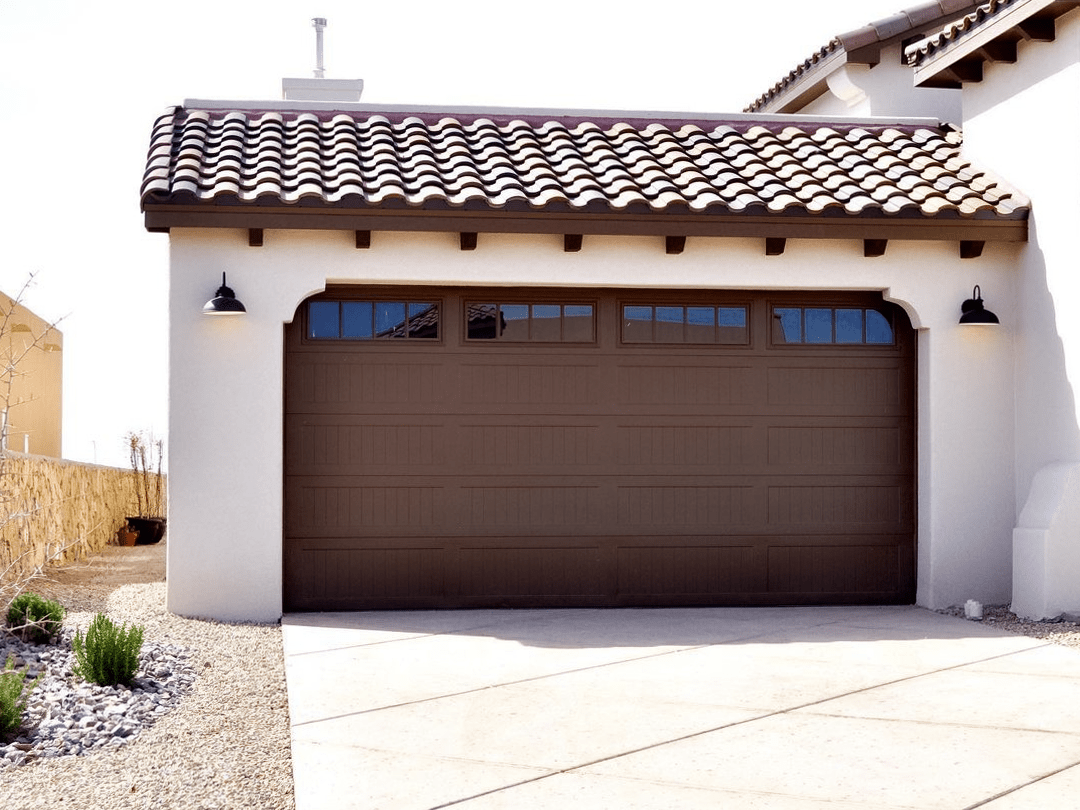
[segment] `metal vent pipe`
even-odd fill
[[[325,71],[324,66],[323,32],[327,25],[327,18],[316,17],[312,19],[313,25],[316,31],[316,67],[314,71],[314,78],[324,78]]]

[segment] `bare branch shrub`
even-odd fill
[[[130,432],[125,437],[125,445],[128,449],[131,466],[136,478],[137,516],[143,518],[165,516],[165,488],[162,468],[164,441],[154,437],[153,432]]]
[[[21,592],[32,577],[40,574],[45,564],[62,556],[65,551],[80,542],[44,544],[44,561],[30,541],[30,518],[50,506],[21,498],[12,481],[8,443],[12,409],[31,400],[15,400],[14,387],[17,380],[27,374],[22,367],[26,359],[33,351],[44,351],[46,339],[56,328],[58,321],[51,322],[37,332],[17,322],[17,313],[36,277],[32,272],[14,297],[0,295],[0,607],[4,607]]]

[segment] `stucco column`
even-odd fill
[[[170,482],[168,559],[169,610],[178,614],[213,618],[275,621],[281,617],[282,546],[283,406],[283,324],[291,319],[299,301],[322,286],[322,277],[306,262],[270,261],[268,252],[246,245],[248,235],[240,230],[173,231],[171,238],[170,339]],[[214,317],[201,315],[201,308],[220,284],[222,270],[247,310],[247,315]]]
[[[1006,325],[995,327],[965,327],[957,324],[962,293],[940,296],[945,306],[925,306],[923,323],[930,326],[919,335],[919,524],[918,603],[934,609],[961,604],[969,598],[992,604],[1007,603],[1010,594],[1011,534],[1016,512],[1012,496],[1014,475],[1013,458],[1012,341],[1008,318],[1006,291],[1002,286],[993,302]]]

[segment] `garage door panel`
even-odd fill
[[[516,529],[525,534],[541,532],[560,532],[592,529],[594,534],[603,524],[603,503],[600,486],[564,479],[558,482],[536,483],[494,482],[462,486],[460,502],[462,506],[458,525],[467,532]]]
[[[760,390],[765,382],[761,370],[747,363],[717,367],[715,358],[709,365],[688,364],[696,361],[681,358],[654,356],[646,363],[638,359],[618,368],[618,402],[630,412],[646,410],[640,406],[663,406],[665,410],[684,408],[699,409],[703,406],[750,406],[761,401]],[[739,363],[739,359],[724,356],[725,363]]]
[[[714,471],[719,468],[743,468],[753,465],[760,465],[764,459],[759,433],[751,422],[717,425],[715,417],[687,417],[650,420],[643,417],[633,423],[623,419],[616,429],[618,454],[617,462],[625,473],[646,472],[661,469],[670,472],[688,469]]]
[[[371,357],[365,358],[333,352],[320,351],[313,354],[304,365],[290,374],[286,391],[286,404],[290,413],[354,413],[366,406],[374,412],[386,412],[386,406],[408,405],[419,410],[430,409],[446,399],[443,393],[447,384],[445,367],[428,359],[396,355],[392,359],[372,362]]]
[[[492,410],[499,413],[504,407],[527,406],[530,411],[543,411],[545,406],[579,406],[596,405],[601,395],[598,364],[576,362],[565,356],[548,356],[543,363],[532,360],[526,364],[488,359],[487,363],[463,362],[459,368],[460,402],[466,406],[482,406],[471,411],[485,413]]]
[[[787,484],[773,484],[768,487],[768,524],[771,528],[784,530],[833,531],[856,526],[865,531],[872,531],[876,528],[891,529],[902,524],[905,512],[903,504],[904,488],[894,481],[876,482],[863,478],[856,482],[848,481],[811,479]]]
[[[512,538],[503,538],[499,544],[465,547],[458,552],[459,577],[452,592],[455,597],[516,599],[563,597],[604,597],[610,593],[600,548],[596,546],[556,545],[541,547],[517,546]]]
[[[461,465],[476,474],[495,474],[518,470],[526,470],[539,474],[579,473],[588,468],[599,469],[605,462],[601,424],[570,417],[523,420],[519,418],[497,416],[482,424],[469,420],[462,423],[457,434],[460,440],[459,457]]]
[[[765,550],[753,545],[676,545],[664,544],[622,547],[618,551],[619,593],[625,597],[661,598],[676,595],[683,597],[699,596],[713,598],[765,591],[768,585]]]
[[[805,363],[795,367],[771,367],[768,372],[768,393],[767,404],[773,406],[815,408],[827,407],[830,414],[897,413],[907,412],[901,399],[904,389],[900,381],[900,371],[894,363],[881,367],[858,362],[856,358],[841,358],[829,364],[819,363]]]
[[[762,525],[766,514],[762,487],[734,481],[726,484],[678,483],[656,484],[648,482],[618,486],[618,507],[617,524],[623,532],[643,531],[654,533],[661,530],[665,533],[672,534],[721,527],[730,532],[745,532],[750,528]]]
[[[453,577],[445,565],[451,560],[442,548],[403,546],[398,539],[379,546],[360,547],[350,538],[323,539],[312,545],[296,544],[286,555],[286,590],[290,595],[291,609],[357,609],[365,604],[382,603],[439,605],[446,603],[447,582]]]
[[[407,422],[373,422],[356,415],[345,417],[320,415],[290,419],[286,433],[290,438],[289,451],[298,473],[312,475],[333,475],[353,473],[359,469],[401,473],[426,471],[446,463],[450,454],[447,445],[454,433],[443,417],[427,417],[422,423],[418,417]]]
[[[814,472],[826,468],[840,471],[866,473],[876,469],[885,472],[891,472],[909,461],[910,455],[907,449],[911,439],[910,429],[894,420],[875,419],[876,424],[852,424],[850,420],[830,419],[827,425],[811,419],[793,420],[787,419],[785,424],[771,424],[767,431],[768,451],[768,465],[774,469]]]
[[[315,477],[302,480],[290,480],[285,488],[286,530],[291,536],[309,536],[349,534],[361,536],[393,529],[414,533],[418,530],[431,530],[446,525],[450,518],[446,488],[442,483],[388,483],[385,479],[369,480],[352,477]]]
[[[842,593],[851,595],[872,594],[895,596],[904,566],[901,544],[881,545],[863,543],[844,545],[773,545],[768,552],[768,590],[775,594],[823,594]]]

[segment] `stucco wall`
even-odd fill
[[[880,63],[874,66],[851,64],[842,66],[828,78],[830,91],[806,105],[798,114],[846,116],[909,117],[925,117],[959,125],[962,117],[962,99],[960,90],[918,88],[914,87],[912,71],[903,64],[900,46],[895,45],[883,50]]]
[[[1028,616],[1048,616],[1080,607],[1080,516],[1071,506],[1077,490],[1060,471],[1080,461],[1080,409],[1077,404],[1077,385],[1080,381],[1080,320],[1073,311],[1080,296],[1080,276],[1077,271],[1076,228],[1080,218],[1080,197],[1075,192],[1080,170],[1074,135],[1080,127],[1080,11],[1073,11],[1057,20],[1057,38],[1053,43],[1019,42],[1017,64],[987,63],[983,81],[964,86],[965,149],[1034,199],[1030,241],[1021,254],[1017,275],[1016,352],[1016,496],[1025,513],[1015,535],[1018,578],[1014,581],[1013,608]]]
[[[690,238],[681,255],[666,255],[661,237],[586,237],[581,253],[564,253],[561,236],[480,235],[476,251],[460,251],[456,234],[373,233],[371,249],[356,250],[352,231],[266,231],[264,247],[249,248],[244,230],[173,229],[171,233],[170,335],[170,410],[169,609],[180,614],[228,619],[276,620],[281,614],[283,435],[283,328],[304,298],[332,283],[581,286],[706,289],[878,290],[905,307],[919,333],[918,602],[936,608],[973,598],[995,603],[1008,599],[1011,575],[1011,533],[1016,521],[1013,470],[1013,291],[1017,246],[989,243],[981,259],[961,260],[957,243],[890,242],[885,257],[866,259],[859,241],[790,240],[783,256],[765,257],[763,239]],[[1005,326],[995,331],[958,327],[959,307],[977,283]],[[249,314],[235,318],[207,318],[199,313],[220,282],[222,270]]]
[[[101,549],[115,537],[117,530],[133,512],[136,501],[134,475],[132,471],[10,452],[4,462],[5,472],[0,485],[7,497],[0,504],[0,570],[5,571],[12,562],[18,561],[8,575],[13,577],[32,570],[46,562],[62,562],[76,560]],[[17,513],[26,513],[28,517],[12,520],[7,518]]]
[[[62,384],[63,336],[59,330],[8,296],[0,294],[0,318],[7,317],[0,353],[6,365],[7,358],[18,358],[16,374],[12,377],[10,395],[6,388],[6,382],[0,374],[0,401],[7,396],[9,405],[8,446],[13,450],[59,458],[62,453]]]

